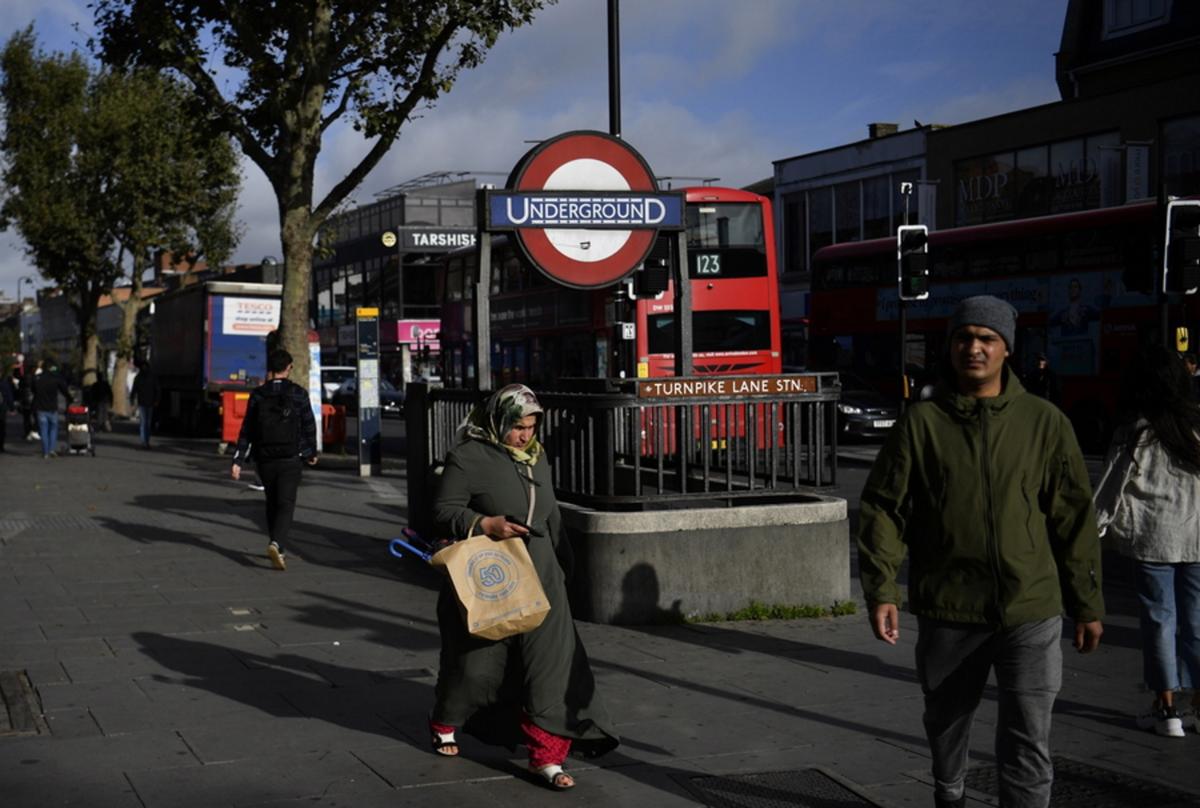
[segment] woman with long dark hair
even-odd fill
[[[1182,737],[1186,726],[1196,726],[1196,708],[1200,698],[1194,691],[1191,707],[1181,712],[1175,703],[1175,691],[1189,685],[1200,686],[1200,408],[1191,394],[1191,380],[1179,356],[1163,347],[1144,348],[1125,376],[1122,394],[1125,421],[1113,437],[1104,472],[1096,492],[1096,510],[1101,534],[1111,548],[1133,560],[1140,614],[1145,683],[1156,696],[1149,710],[1138,716],[1138,725],[1164,736]]]

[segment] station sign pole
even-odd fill
[[[375,307],[358,307],[356,311],[356,321],[358,424],[358,446],[359,476],[366,477],[381,474],[381,414],[379,398],[379,309]]]

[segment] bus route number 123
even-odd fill
[[[716,276],[721,274],[721,263],[719,254],[708,254],[702,253],[697,255],[697,267],[696,271],[698,276]]]

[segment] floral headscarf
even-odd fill
[[[475,407],[457,431],[460,440],[475,439],[491,443],[505,449],[515,461],[533,466],[544,451],[535,434],[523,450],[504,444],[503,439],[519,420],[530,415],[542,415],[544,411],[533,392],[525,385],[513,384],[496,391],[486,402]]]

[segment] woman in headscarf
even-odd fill
[[[561,767],[573,744],[586,755],[600,755],[619,745],[596,689],[587,657],[571,616],[565,581],[571,569],[571,552],[553,490],[550,469],[536,433],[544,412],[535,395],[524,385],[508,385],[473,410],[458,432],[459,443],[447,455],[433,512],[439,536],[463,540],[473,529],[495,539],[524,538],[552,609],[537,629],[495,642],[468,634],[453,589],[447,581],[439,596],[438,615],[442,644],[435,705],[430,717],[431,740],[436,753],[458,755],[458,727],[485,741],[513,747],[522,742],[529,748],[530,770],[552,788],[564,790],[576,783]]]

